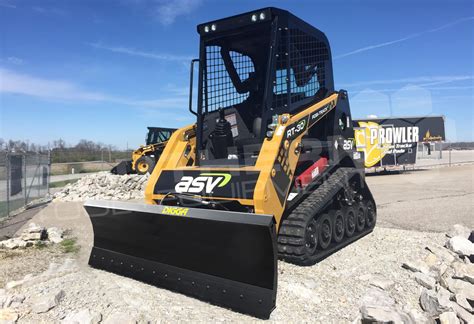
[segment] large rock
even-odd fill
[[[84,309],[72,313],[67,315],[62,321],[61,323],[64,324],[95,324],[99,323],[102,319],[102,315],[99,312],[91,311],[88,309]]]
[[[33,241],[42,240],[46,238],[46,229],[43,227],[39,226],[34,223],[30,223],[27,227],[28,228],[24,229],[20,237],[22,240],[27,241]]]
[[[474,284],[474,264],[469,263],[469,264],[464,263],[460,262],[454,262],[452,265],[453,270],[454,268],[454,273],[453,278],[455,279],[459,279],[464,280],[471,283],[472,284]]]
[[[1,242],[0,243],[0,248],[10,249],[11,250],[19,248],[22,248],[33,245],[33,244],[34,243],[25,241],[19,238],[10,238],[12,239],[5,240]]]
[[[461,224],[456,224],[452,226],[452,228],[445,234],[450,238],[458,236],[465,237],[463,238],[469,239],[469,238],[471,234],[471,229],[470,229],[465,226]]]
[[[17,295],[12,295],[7,298],[3,306],[4,307],[16,308],[20,306],[26,298],[24,295],[20,294],[15,294]]]
[[[5,285],[5,289],[9,290],[12,289],[13,289],[20,286],[24,283],[24,280],[12,280],[14,281],[10,281]]]
[[[8,296],[5,289],[0,289],[0,309],[3,308],[7,300]]]
[[[32,305],[32,311],[38,314],[47,312],[51,309],[57,306],[59,303],[63,298],[65,294],[63,290],[58,291],[34,298],[31,303]]]
[[[41,233],[45,231],[45,228],[36,224],[32,222],[30,223],[29,223],[27,227],[24,229],[23,233],[31,233],[29,234],[36,233]]]
[[[451,307],[452,302],[451,301],[452,295],[448,290],[443,287],[438,285],[437,287],[436,285],[436,296],[438,300],[439,305],[444,309],[450,309]]]
[[[426,245],[426,249],[447,263],[451,263],[455,260],[456,256],[456,254],[445,248],[432,244],[427,246]]]
[[[425,288],[429,289],[433,289],[434,288],[436,284],[436,280],[432,277],[423,273],[419,272],[416,272],[414,275],[415,281],[421,285]]]
[[[446,242],[446,246],[447,248],[461,256],[465,256],[469,257],[474,254],[474,243],[473,243],[466,238],[460,236],[456,236],[451,238]]]
[[[456,294],[462,294],[466,296],[467,298],[474,299],[474,285],[469,283],[463,280],[455,279],[447,279],[446,282],[448,286],[447,288],[453,293]]]
[[[463,308],[457,304],[453,302],[452,304],[452,308],[459,318],[463,320],[464,322],[469,324],[474,323],[474,316],[467,311]]]
[[[461,293],[457,293],[459,294],[455,294],[455,299],[456,303],[471,313],[474,313],[474,299],[471,299],[469,298],[465,295]]]
[[[430,270],[428,266],[425,262],[419,261],[407,261],[403,263],[402,262],[402,267],[413,272],[421,272],[427,274],[431,271]]]
[[[19,317],[19,314],[13,310],[8,308],[4,308],[6,309],[0,309],[0,323],[3,324],[11,324],[16,323]]]
[[[436,324],[436,322],[433,318],[429,316],[425,313],[416,309],[412,309],[408,311],[408,313],[413,322],[417,324]]]
[[[360,300],[360,306],[359,310],[362,323],[403,323],[407,324],[414,323],[414,320],[409,315],[409,314],[399,308],[394,299],[388,295],[385,291],[377,288],[370,288]]]
[[[63,230],[56,227],[52,227],[47,229],[47,236],[48,240],[55,244],[59,243],[63,241],[63,236],[64,232]]]
[[[103,324],[136,324],[137,322],[136,318],[135,318],[129,314],[122,312],[115,312],[108,316],[102,323]]]
[[[440,324],[460,324],[460,322],[455,312],[443,312],[439,317]]]
[[[390,307],[394,306],[396,302],[393,298],[388,295],[388,293],[380,289],[376,288],[370,288],[370,289],[366,291],[366,292],[360,300],[360,306],[385,306]]]
[[[364,324],[372,323],[401,324],[408,324],[415,323],[409,315],[397,309],[398,308],[379,306],[363,306],[360,308],[361,322]]]
[[[448,311],[450,309],[446,307],[441,305],[438,299],[438,294],[433,290],[431,290],[423,289],[421,294],[420,297],[420,304],[423,310],[427,312],[429,315],[434,317],[437,316],[443,312]]]
[[[381,276],[373,276],[375,277],[371,278],[370,283],[372,286],[377,287],[384,290],[387,290],[391,288],[395,285],[394,281],[391,280],[383,277]]]

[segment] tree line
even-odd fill
[[[6,151],[14,153],[50,153],[52,163],[82,162],[93,161],[102,161],[113,162],[118,159],[123,159],[130,158],[130,151],[118,150],[116,146],[93,141],[85,139],[81,139],[76,145],[70,145],[62,139],[55,140],[45,145],[41,145],[27,141],[17,140],[5,140],[0,137],[0,151]]]

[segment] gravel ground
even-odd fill
[[[46,270],[51,262],[59,262],[66,257],[59,246],[49,246],[51,247],[39,248],[33,247],[33,248],[10,250],[4,250],[0,249],[0,287],[4,287],[7,282],[20,279],[29,274],[36,275]]]
[[[402,261],[423,259],[428,252],[423,248],[428,244],[444,245],[445,235],[437,233],[427,233],[377,227],[374,232],[329,257],[312,267],[299,267],[279,261],[279,275],[277,307],[269,320],[277,322],[293,322],[350,323],[357,317],[360,297],[370,288],[373,278],[381,277],[392,280],[395,284],[387,290],[399,303],[418,310],[420,287],[414,280],[411,272],[401,268]],[[50,323],[57,322],[68,314],[85,308],[100,312],[104,318],[117,311],[123,312],[137,320],[158,322],[193,321],[220,322],[224,321],[241,322],[251,322],[255,319],[178,294],[106,272],[79,265],[74,271],[29,285],[20,286],[13,291],[29,296],[33,296],[63,289],[66,295],[58,306],[43,314],[36,314],[25,309],[20,318],[22,322],[36,322]],[[37,264],[28,262],[31,257],[24,254],[14,261],[10,260],[6,263],[22,263],[22,274],[39,270]],[[32,259],[38,259],[49,256],[50,251],[40,251]]]
[[[403,262],[423,260],[429,254],[424,248],[428,245],[444,245],[446,238],[444,233],[455,223],[462,223],[470,228],[474,228],[472,213],[473,177],[474,165],[392,175],[367,177],[367,181],[377,201],[379,222],[374,232],[341,250],[312,267],[299,267],[279,261],[279,271],[277,307],[269,320],[275,322],[290,322],[351,323],[358,316],[360,299],[378,279],[388,279],[394,283],[385,290],[394,298],[409,309],[419,310],[420,285],[414,281],[413,273],[400,267]],[[255,318],[240,314],[137,281],[87,267],[87,261],[92,243],[92,228],[81,202],[55,202],[42,210],[32,219],[35,223],[49,227],[54,226],[71,230],[81,248],[77,254],[65,254],[56,246],[40,249],[32,248],[0,255],[0,284],[22,278],[27,274],[37,274],[47,268],[50,262],[62,262],[65,258],[74,257],[77,266],[64,273],[41,277],[31,283],[22,285],[7,292],[28,296],[21,307],[15,310],[20,314],[20,323],[56,323],[69,314],[85,309],[101,313],[103,320],[119,311],[124,319],[158,322],[256,322]],[[64,289],[65,295],[58,305],[46,313],[38,314],[31,311],[31,298]]]

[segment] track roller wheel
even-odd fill
[[[305,248],[307,255],[312,255],[316,252],[318,240],[318,226],[316,221],[313,217],[308,223],[306,227],[305,236]]]
[[[372,228],[375,226],[376,220],[376,211],[374,203],[372,201],[368,201],[366,205],[366,224],[367,228]]]
[[[369,190],[359,185],[360,180],[357,169],[342,167],[335,171],[312,192],[301,201],[289,214],[284,216],[280,224],[277,240],[279,257],[284,261],[299,265],[308,266],[312,265],[350,243],[369,233],[371,228],[356,232],[357,226],[357,212],[359,204],[362,200],[364,209],[371,208],[375,212],[370,215],[374,220],[376,208],[375,204],[367,207],[367,201],[373,201]],[[364,220],[365,227],[369,225],[370,221]],[[352,184],[348,190],[348,183]],[[368,217],[366,212],[363,217]]]
[[[345,233],[348,238],[352,237],[353,236],[356,229],[356,215],[355,211],[353,207],[346,207],[344,208],[345,220]]]
[[[343,213],[339,210],[337,210],[332,213],[333,222],[334,220],[333,227],[333,232],[332,237],[333,235],[333,241],[337,243],[341,242],[344,237],[345,231],[345,221]]]
[[[355,208],[356,216],[356,228],[357,232],[360,232],[364,230],[366,222],[366,209],[363,203],[361,202],[357,204]]]
[[[331,219],[328,214],[323,214],[318,220],[319,227],[318,225],[319,230],[318,234],[320,247],[324,250],[325,249],[330,245],[332,238],[332,223]]]

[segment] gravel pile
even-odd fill
[[[431,244],[425,246],[427,254],[423,259],[413,258],[402,263],[402,267],[411,273],[415,281],[419,286],[419,304],[423,312],[414,309],[396,300],[387,291],[395,282],[382,278],[372,278],[373,289],[366,294],[361,300],[359,323],[388,323],[440,323],[445,324],[468,323],[474,323],[474,231],[460,225],[456,225],[447,235],[448,239],[443,247]]]
[[[97,200],[125,200],[144,199],[144,192],[149,175],[115,175],[108,172],[101,172],[96,174],[88,175],[83,177],[75,183],[67,185],[53,196],[56,201],[74,201]]]

